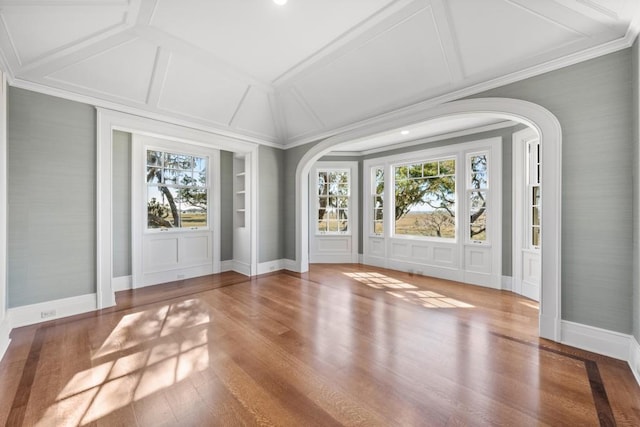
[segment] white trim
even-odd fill
[[[335,146],[342,143],[375,135],[388,130],[412,125],[447,116],[468,115],[487,115],[516,121],[534,128],[539,133],[542,149],[542,175],[545,190],[542,196],[542,203],[545,208],[542,214],[542,223],[546,225],[542,233],[542,279],[540,313],[540,337],[558,341],[560,337],[561,301],[561,245],[562,133],[560,124],[555,116],[547,109],[531,102],[506,98],[480,98],[456,101],[436,106],[429,104],[421,104],[395,112],[360,125],[356,125],[351,130],[319,142],[308,150],[301,158],[296,169],[295,191],[296,207],[296,263],[297,271],[304,272],[308,270],[308,176],[312,165]]]
[[[399,108],[387,113],[381,113],[344,126],[330,129],[314,134],[308,134],[285,142],[283,146],[287,149],[323,139],[330,138],[362,128],[378,122],[387,120],[391,117],[419,109],[426,109],[435,107],[444,103],[448,103],[465,98],[500,87],[583,62],[631,47],[637,35],[636,29],[628,32],[626,36],[597,46],[515,72],[475,84],[404,107]]]
[[[631,340],[631,336],[629,335],[578,323],[562,320],[561,323],[561,343],[603,355],[626,361],[629,359]]]
[[[294,272],[300,272],[298,268],[298,263],[294,260],[286,259],[282,259],[283,265],[283,269],[286,270]]]
[[[219,174],[214,173],[220,170],[220,151],[212,147],[204,147],[200,144],[196,144],[142,135],[136,132],[132,134],[131,149],[131,188],[132,202],[131,206],[132,276],[132,284],[134,288],[158,284],[205,274],[219,273],[220,267],[221,208],[220,204],[221,192]],[[146,152],[149,148],[166,152],[176,152],[208,158],[207,171],[207,187],[209,204],[208,213],[208,226],[197,230],[179,229],[167,231],[178,238],[180,242],[194,233],[199,236],[206,235],[210,243],[209,250],[212,254],[210,261],[200,261],[193,265],[189,262],[185,265],[182,259],[175,268],[168,268],[157,271],[147,271],[144,267],[144,259],[150,254],[145,254],[147,239],[159,236],[155,231],[147,230],[146,211],[147,207],[146,162]]]
[[[173,115],[155,112],[110,101],[87,95],[82,95],[62,89],[51,87],[46,85],[25,80],[18,78],[8,80],[11,86],[86,104],[95,106],[99,109],[111,110],[125,114],[132,115],[148,120],[159,121],[174,125],[212,134],[222,138],[226,138],[283,149],[285,146],[278,141],[259,138],[249,135],[243,134],[241,130],[235,129],[225,130],[210,124],[203,124],[177,117]]]
[[[637,383],[640,385],[640,345],[634,336],[630,336],[630,345],[629,350],[628,363],[635,378]]]
[[[513,292],[513,277],[509,276],[502,276],[501,285],[501,289],[505,291],[509,291]]]
[[[9,309],[8,312],[9,321],[12,328],[20,327],[42,322],[61,318],[71,316],[96,310],[97,297],[95,293],[38,303]],[[49,311],[55,310],[55,315],[46,318],[42,318],[42,312]]]
[[[116,292],[127,290],[131,290],[132,288],[132,276],[130,275],[128,276],[114,277],[111,282],[112,284],[113,291]]]
[[[420,138],[395,144],[390,144],[382,147],[361,151],[331,151],[324,156],[364,156],[377,153],[406,148],[419,145],[456,138],[508,128],[515,126],[517,123],[510,121],[503,121],[498,123],[490,125],[480,126],[463,130],[450,132],[424,138]]]
[[[349,233],[345,234],[316,234],[315,229],[310,231],[309,240],[311,244],[310,253],[314,263],[341,263],[345,262],[345,257],[349,256],[351,263],[358,263],[358,254],[359,228],[356,219],[361,217],[358,207],[359,193],[359,162],[355,161],[317,161],[309,173],[315,174],[320,170],[328,169],[339,170],[348,170],[350,183],[349,208],[349,223],[348,227]],[[350,242],[350,252],[345,251],[338,253],[322,253],[317,251],[312,253],[313,244],[322,240],[343,239],[347,238]],[[316,191],[315,186],[310,179],[310,193]],[[316,214],[315,216],[316,209],[314,206],[314,211],[309,211],[313,217],[315,222]],[[309,201],[315,205],[317,199]],[[312,223],[311,218],[308,222]]]
[[[260,263],[258,265],[257,274],[259,275],[273,272],[283,270],[285,264],[283,259],[278,259],[280,260],[276,260]]]
[[[10,334],[12,329],[9,317],[5,315],[0,324],[0,361],[1,361],[9,346],[11,342]]]
[[[243,262],[233,260],[233,271],[234,271],[247,276],[251,276],[251,265]]]
[[[7,198],[8,194],[7,189],[7,157],[8,152],[7,127],[7,87],[6,74],[0,68],[0,358],[3,355],[9,342],[9,336],[7,316],[7,303],[8,286],[7,275],[7,239],[8,235],[7,230]]]
[[[257,165],[257,155],[258,145],[238,139],[205,132],[201,130],[190,128],[115,111],[97,108],[97,205],[96,218],[97,236],[96,240],[97,278],[97,308],[103,308],[115,305],[115,299],[111,281],[112,277],[112,226],[112,133],[115,129],[138,134],[163,138],[233,152],[254,153],[252,165]],[[254,219],[252,219],[252,245],[257,243],[257,227],[253,226]],[[251,185],[258,184],[254,179]]]
[[[221,274],[223,272],[233,271],[233,260],[226,260],[220,262],[220,270]]]

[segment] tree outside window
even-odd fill
[[[456,187],[455,180],[456,163],[455,158],[450,158],[420,163],[394,166],[395,182],[394,194],[395,202],[395,235],[401,235],[434,237],[451,239],[455,238]]]
[[[207,227],[208,182],[207,177],[207,158],[147,149],[146,168],[147,194],[147,229],[187,228],[198,228]]]

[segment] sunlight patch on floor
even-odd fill
[[[206,325],[210,320],[208,310],[199,300],[191,300],[125,315],[92,358],[98,364],[76,373],[57,396],[55,404],[50,406],[41,420],[58,419],[60,408],[65,408],[64,419],[74,425],[85,425],[96,421],[134,402],[170,387],[194,374],[209,368],[209,345]]]
[[[342,273],[347,276],[363,284],[376,289],[394,289],[392,290],[387,290],[386,293],[395,297],[411,303],[420,305],[426,308],[472,308],[475,306],[433,291],[425,290],[419,290],[418,286],[407,283],[376,272],[355,272],[353,273]]]

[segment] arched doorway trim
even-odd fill
[[[542,169],[543,185],[542,204],[544,208],[542,212],[542,276],[540,310],[540,337],[560,341],[561,297],[561,158],[562,135],[560,123],[552,113],[540,105],[525,101],[507,98],[480,98],[456,101],[429,108],[418,107],[413,110],[405,110],[391,114],[375,120],[368,121],[353,130],[322,140],[306,152],[298,163],[296,173],[296,267],[299,272],[308,271],[308,176],[310,168],[318,159],[338,145],[392,129],[413,125],[427,121],[453,115],[486,114],[520,122],[529,125],[539,133],[542,150]]]

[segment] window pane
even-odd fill
[[[147,151],[147,165],[154,166],[161,166],[162,162],[162,157],[163,153],[158,151],[148,150]]]
[[[480,189],[488,188],[487,156],[485,155],[476,155],[470,157],[471,165],[471,188]]]
[[[148,186],[147,209],[147,220],[148,228],[171,228],[180,226],[180,220],[179,201],[175,189],[168,188],[164,186]]]
[[[162,181],[162,169],[158,167],[151,166],[147,166],[147,170],[146,179],[148,183],[161,183]]]
[[[383,234],[383,223],[380,221],[374,221],[374,228],[373,232],[376,234]]]
[[[408,170],[409,178],[420,178],[423,176],[422,173],[422,164],[418,164],[416,165],[412,165],[408,166]]]
[[[164,166],[170,168],[176,169],[189,170],[193,168],[193,157],[191,156],[179,154],[169,153],[165,153],[165,161]]]
[[[186,185],[192,185],[193,180],[190,171],[177,170],[171,169],[164,169],[163,175],[165,184]]]
[[[181,221],[182,227],[207,227],[207,189],[186,188],[179,190],[180,203],[181,209]]]
[[[540,227],[532,227],[532,245],[536,246],[540,246]]]
[[[319,172],[318,175],[317,183],[318,193],[320,195],[326,195],[328,190],[327,183],[327,181],[328,177],[326,172]]]
[[[469,236],[471,240],[475,240],[486,241],[486,225],[487,217],[486,206],[487,192],[472,192],[470,195],[470,232]]]
[[[438,162],[431,162],[429,163],[425,163],[424,166],[424,175],[425,177],[430,176],[437,176],[439,173]]]
[[[541,195],[540,191],[540,187],[533,187],[532,190],[532,205],[538,206],[540,203],[540,199]]]
[[[532,225],[540,226],[540,208],[538,207],[533,207],[532,210]]]
[[[439,162],[428,162],[423,164],[423,174],[430,177],[415,178],[403,181],[396,181],[395,190],[395,234],[400,235],[407,235],[450,238],[455,238],[455,178],[451,176],[445,176],[439,175]],[[450,160],[445,171],[455,170],[455,160]]]
[[[439,162],[440,171],[439,171],[441,175],[451,175],[455,174],[455,160],[444,160]]]
[[[395,168],[395,177],[396,181],[400,180],[404,180],[408,178],[408,168],[405,166],[400,166]]]

